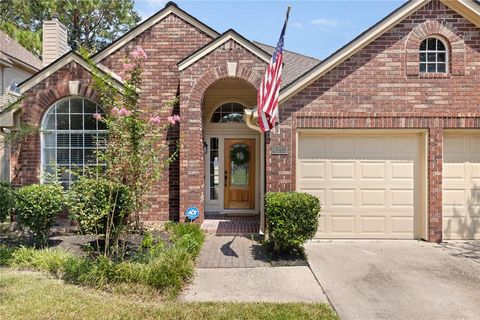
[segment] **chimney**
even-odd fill
[[[56,16],[53,16],[51,20],[43,22],[43,51],[42,55],[43,67],[48,65],[66,53],[70,50],[67,40],[67,30],[66,26],[61,23]]]

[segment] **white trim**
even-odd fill
[[[88,62],[86,61],[77,54],[72,51],[65,55],[60,59],[54,62],[47,67],[43,69],[32,77],[20,85],[20,92],[24,93],[32,88],[62,68],[62,67],[71,62],[74,61],[83,67],[90,72],[92,72],[92,69]],[[121,77],[106,67],[102,65],[98,64],[97,67],[98,69],[109,76],[115,80],[110,84],[117,88],[121,90],[123,86],[123,82],[121,79]]]
[[[346,60],[389,30],[413,13],[432,0],[413,0],[401,8],[387,19],[379,23],[363,35],[356,39],[312,69],[302,76],[298,78],[290,85],[280,92],[279,103],[284,103],[290,98]],[[480,6],[471,0],[441,0],[444,4],[463,15],[467,19],[480,26]]]
[[[247,40],[241,36],[233,30],[229,30],[210,43],[182,61],[178,65],[179,70],[181,71],[187,68],[191,65],[205,56],[223,44],[230,40],[233,40],[241,45],[249,51],[255,55],[268,64],[271,60],[271,56],[267,53],[259,48],[251,42]]]
[[[194,18],[182,10],[178,8],[175,4],[168,4],[166,7],[133,29],[129,32],[122,38],[119,41],[115,42],[93,57],[93,61],[97,63],[105,58],[120,48],[139,35],[165,18],[172,13],[189,23],[203,32],[209,36],[213,38],[217,37],[219,34],[215,31]]]
[[[60,59],[51,64],[20,85],[20,89],[22,94],[29,90],[36,85],[56,72],[64,66],[69,63],[73,61],[80,65],[90,72],[92,72],[91,65],[77,54],[72,51],[65,55]],[[122,90],[123,82],[120,76],[115,73],[102,65],[98,64],[97,68],[114,79],[115,80],[111,84],[118,89]]]

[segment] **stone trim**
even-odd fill
[[[460,76],[465,74],[465,58],[466,52],[464,40],[457,34],[455,28],[452,23],[444,21],[440,22],[437,20],[429,20],[417,26],[410,32],[405,45],[405,60],[406,76],[419,76],[419,48],[422,41],[427,38],[432,37],[437,37],[442,39],[447,45],[449,68],[448,66],[449,73],[455,76]]]

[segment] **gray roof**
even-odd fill
[[[39,58],[29,51],[23,47],[21,45],[4,33],[0,31],[0,58],[12,62],[12,59],[17,60],[30,66],[35,69],[40,70],[42,67],[42,62]]]
[[[284,50],[284,60],[283,75],[282,88],[286,86],[290,83],[309,70],[321,62],[321,60],[294,52],[286,50]],[[271,55],[273,54],[275,47],[254,41],[253,42],[254,44],[262,49]]]

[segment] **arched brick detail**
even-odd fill
[[[99,97],[91,85],[91,74],[86,69],[74,62],[71,62],[63,67],[53,74],[33,87],[24,94],[25,98],[22,103],[21,115],[20,115],[22,122],[39,129],[43,118],[47,110],[57,101],[70,96],[80,96],[99,104]],[[19,186],[38,183],[40,180],[41,151],[40,153],[40,134],[36,133],[26,137],[21,141],[12,146],[10,155],[12,184]],[[69,81],[79,81],[78,90],[77,94],[71,94],[69,87]]]
[[[261,82],[262,76],[249,65],[238,64],[234,74],[229,73],[227,62],[206,70],[201,77],[196,80],[191,88],[190,92],[184,93],[184,100],[180,102],[181,126],[180,172],[180,220],[185,222],[184,212],[191,206],[195,206],[199,209],[201,214],[199,222],[203,221],[204,207],[204,163],[203,140],[203,108],[202,103],[206,90],[219,81],[230,78],[237,79],[248,83],[257,89],[259,88]]]
[[[419,48],[422,41],[428,37],[435,36],[442,38],[448,44],[449,64],[449,71],[453,76],[465,75],[465,56],[466,52],[464,40],[455,32],[457,31],[452,23],[436,20],[427,20],[413,29],[408,36],[406,43],[406,72],[407,76],[415,76],[419,75]]]

